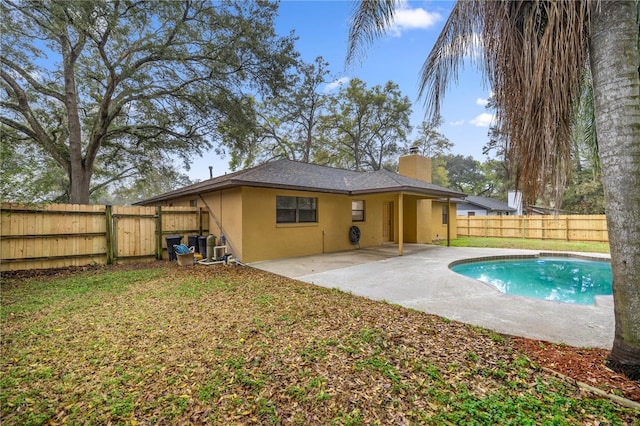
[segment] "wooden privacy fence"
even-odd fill
[[[609,242],[605,215],[547,215],[541,216],[533,215],[529,216],[457,216],[457,232],[458,236],[496,237],[511,238],[547,239],[571,241],[596,242]]]
[[[110,264],[145,259],[167,259],[166,235],[181,235],[183,243],[187,244],[189,235],[208,235],[209,217],[207,210],[195,207],[155,207],[59,204],[33,205],[2,203],[0,207],[1,218],[0,251],[0,271],[43,269],[94,264]]]

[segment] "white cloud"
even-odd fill
[[[435,12],[430,12],[422,8],[409,8],[405,2],[402,2],[399,7],[395,12],[393,24],[389,29],[390,33],[395,36],[400,36],[405,31],[413,29],[426,29],[434,25],[443,19],[439,13]]]
[[[482,106],[486,106],[488,103],[490,98],[494,96],[494,92],[492,91],[490,91],[488,98],[477,98],[476,103],[478,105]]]
[[[478,127],[489,127],[494,119],[494,114],[483,113],[474,118],[468,122]]]
[[[348,77],[343,77],[339,79],[329,83],[325,85],[324,91],[325,93],[330,92],[331,92],[340,88],[343,84],[347,84],[350,80],[352,78]]]
[[[449,125],[454,126],[460,126],[464,124],[465,124],[465,120],[459,120],[457,121],[449,122]]]

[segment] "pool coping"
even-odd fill
[[[592,254],[577,254],[573,252],[539,252],[541,253],[525,254],[510,254],[498,256],[486,256],[475,258],[468,258],[455,260],[448,265],[449,269],[455,266],[463,264],[485,261],[500,260],[525,259],[532,259],[548,257],[565,258],[572,258],[602,262],[609,262],[611,261],[610,257],[606,257],[596,256]]]

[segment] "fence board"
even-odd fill
[[[183,235],[183,242],[188,243],[188,235],[208,234],[208,214],[201,209],[192,207],[161,207],[50,204],[46,205],[28,205],[13,203],[1,203],[0,208],[0,271],[53,268],[117,262],[138,261],[142,259],[167,258],[165,236],[169,234]],[[159,254],[155,242],[162,238],[162,250]],[[157,220],[158,215],[162,216],[162,221]],[[112,241],[113,247],[109,246],[108,241]]]
[[[457,216],[457,223],[458,236],[545,239],[591,242],[608,242],[608,235],[605,215],[577,215],[535,216]]]

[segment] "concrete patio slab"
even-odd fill
[[[398,256],[397,244],[344,252],[252,263],[249,266],[324,287],[333,288],[375,300],[381,300],[466,323],[483,327],[502,333],[582,347],[611,348],[614,334],[614,321],[612,296],[598,297],[595,305],[581,305],[542,300],[504,294],[490,285],[452,272],[447,265],[457,260],[482,257],[530,254],[538,254],[538,251],[524,250],[446,247],[428,245],[404,244],[404,256]],[[600,258],[608,255],[592,254]]]

